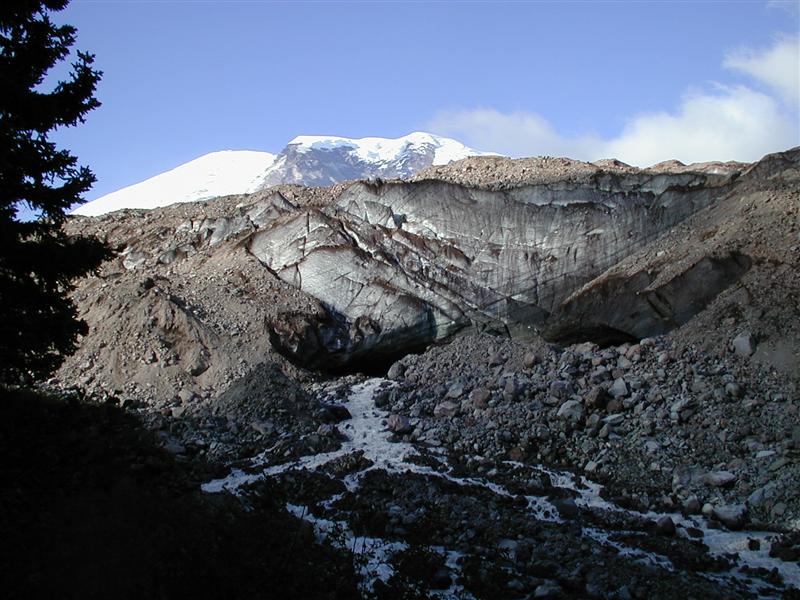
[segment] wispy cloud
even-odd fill
[[[767,0],[767,8],[772,9],[782,10],[791,14],[796,15],[800,12],[800,3],[797,2],[797,0]]]
[[[427,125],[428,130],[444,135],[450,135],[478,149],[498,152],[512,156],[557,155],[586,160],[614,157],[632,164],[643,166],[674,158],[688,163],[712,160],[730,160],[753,161],[766,154],[800,144],[800,134],[796,115],[797,95],[797,38],[781,37],[771,48],[755,51],[744,49],[726,56],[724,65],[753,77],[778,93],[789,108],[774,96],[747,86],[716,86],[710,90],[685,94],[676,109],[636,115],[630,118],[620,133],[610,138],[602,138],[594,135],[562,136],[544,116],[531,112],[504,113],[490,108],[464,109],[439,112]]]
[[[774,89],[786,102],[796,106],[800,101],[800,36],[784,36],[779,37],[771,47],[762,49],[743,48],[727,54],[723,63],[726,68],[732,69],[746,74]]]
[[[539,148],[535,154],[566,155],[577,157],[587,157],[595,153],[602,140],[591,136],[575,137],[565,137],[559,134],[547,120],[540,115],[529,112],[504,113],[490,108],[481,108],[447,111],[442,111],[426,124],[426,129],[440,134],[454,137],[477,149],[483,149],[512,156],[526,156],[531,154],[534,149]]]

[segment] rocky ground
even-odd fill
[[[742,171],[748,165],[734,162],[719,162],[697,163],[688,166],[678,161],[668,161],[654,165],[646,169],[640,169],[617,160],[605,160],[589,163],[566,158],[549,156],[514,159],[488,156],[484,157],[472,157],[445,165],[428,167],[410,178],[411,182],[432,179],[444,181],[481,189],[511,189],[524,185],[538,185],[554,183],[591,181],[606,174],[619,175],[637,173],[657,174],[662,173],[711,173],[718,174]]]
[[[724,352],[731,338],[748,331],[754,339],[752,360],[771,370],[777,370],[795,378],[800,369],[800,174],[797,164],[777,156],[770,169],[763,165],[750,166],[741,176],[746,182],[726,197],[688,218],[585,285],[565,300],[562,318],[568,328],[581,320],[583,325],[628,326],[648,313],[657,319],[663,314],[671,314],[677,321],[666,323],[665,332],[675,328],[674,337],[684,345],[695,346],[713,354]],[[713,263],[726,266],[732,280],[717,293],[701,301],[703,286],[711,287],[716,277],[725,278],[723,267],[715,271],[708,266]],[[685,315],[669,307],[693,304],[696,310]]]
[[[800,539],[797,535],[798,438],[796,381],[764,369],[748,358],[742,337],[733,338],[720,359],[684,346],[672,338],[647,339],[638,344],[601,349],[589,343],[563,348],[542,342],[521,343],[490,335],[466,335],[419,355],[409,355],[391,367],[388,380],[365,381],[359,376],[297,383],[275,366],[240,381],[203,410],[172,414],[136,409],[167,450],[187,465],[204,464],[215,459],[234,468],[228,476],[206,474],[205,493],[234,492],[246,506],[261,497],[280,498],[290,512],[314,526],[318,540],[351,554],[362,597],[391,598],[558,598],[797,597],[792,588],[800,583]]]
[[[0,585],[4,599],[47,598],[257,598],[357,598],[356,579],[348,554],[317,544],[309,527],[287,512],[281,490],[269,487],[270,493],[250,498],[247,507],[235,498],[200,493],[200,484],[216,473],[207,461],[187,461],[158,447],[153,435],[128,411],[109,405],[80,402],[76,396],[4,389],[0,391],[0,542]]]
[[[582,333],[624,326],[613,320],[637,313],[644,297],[671,319],[663,334],[600,346],[591,342],[551,344],[529,331],[523,340],[465,331],[445,343],[399,359],[381,379],[314,373],[292,364],[270,344],[270,324],[281,314],[309,320],[326,318],[325,302],[280,279],[248,250],[248,235],[298,209],[329,206],[346,188],[284,187],[255,195],[70,221],[68,230],[105,238],[119,254],[79,284],[73,296],[91,331],[48,386],[83,397],[90,405],[119,406],[151,432],[160,457],[199,475],[191,480],[206,501],[222,502],[222,512],[254,509],[267,497],[312,527],[325,552],[345,551],[355,570],[361,597],[526,598],[681,598],[798,597],[800,546],[800,388],[800,306],[800,194],[795,152],[757,164],[656,165],[645,174],[705,173],[746,180],[711,204],[583,284],[564,301],[562,321]],[[494,191],[569,181],[585,183],[642,171],[612,160],[591,164],[552,158],[513,160],[485,156],[433,169],[418,175]],[[734,253],[747,257],[740,272],[709,299],[680,310],[697,281],[718,271],[692,269],[705,260],[724,259]],[[355,323],[350,333],[369,336],[369,328]]]
[[[389,371],[400,383],[387,407],[410,419],[408,440],[446,447],[459,463],[512,460],[570,469],[606,485],[608,493],[616,502],[642,510],[682,510],[688,514],[705,513],[732,528],[741,528],[750,520],[757,527],[796,529],[800,526],[800,507],[796,484],[800,475],[797,381],[759,368],[749,361],[751,338],[743,334],[728,340],[729,346],[714,354],[679,345],[670,339],[646,339],[637,344],[602,349],[590,343],[565,348],[527,345],[495,338],[467,336],[419,356],[407,356]]]
[[[650,508],[642,505],[636,464],[619,467],[626,475],[602,478],[610,484],[606,489],[570,469],[569,461],[532,459],[514,450],[507,452],[506,435],[491,426],[470,439],[480,439],[466,451],[454,449],[454,424],[462,425],[455,400],[470,404],[485,394],[465,393],[463,377],[450,387],[431,381],[445,399],[436,403],[434,419],[402,414],[408,386],[379,379],[363,382],[344,380],[317,387],[320,394],[339,398],[352,417],[338,424],[343,446],[333,451],[288,460],[268,449],[248,465],[202,487],[207,492],[257,493],[264,483],[275,483],[286,492],[291,511],[313,525],[320,539],[353,552],[364,597],[393,598],[443,597],[448,598],[696,598],[797,597],[794,587],[800,583],[797,537],[759,532],[738,508],[718,502],[720,486],[734,485],[743,472],[703,471],[694,486],[714,489],[700,493],[710,506],[701,506],[696,496],[682,507],[677,504],[683,485],[676,481],[674,499]],[[451,368],[471,350],[483,353],[473,370],[482,371],[481,364],[496,363],[496,372],[533,356],[529,348],[501,348],[487,359],[485,340],[479,339],[453,350],[459,343],[393,366],[394,375],[410,381],[416,364]],[[520,398],[491,399],[494,409],[506,403],[525,404]],[[619,492],[618,484],[624,478],[631,492]],[[566,455],[573,447],[553,444]],[[654,487],[644,468],[643,479]]]

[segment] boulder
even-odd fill
[[[464,393],[465,385],[463,381],[457,381],[450,386],[446,394],[446,398],[453,399],[457,399],[461,397]]]
[[[735,353],[740,356],[745,357],[750,357],[755,351],[755,339],[749,331],[745,331],[737,336],[732,340],[732,345]]]
[[[403,364],[397,362],[392,365],[389,369],[387,373],[387,379],[397,380],[403,378],[405,374],[406,368]]]
[[[736,530],[740,529],[747,523],[747,508],[743,505],[730,505],[714,507],[712,511],[712,516],[724,525],[729,529]]]
[[[717,487],[728,487],[734,484],[737,479],[736,475],[728,471],[712,471],[705,474],[702,478],[703,483],[708,486]]]
[[[387,429],[390,431],[399,435],[404,435],[413,432],[414,427],[409,419],[403,415],[391,414],[387,420]]]
[[[629,395],[629,390],[628,386],[626,382],[623,378],[617,378],[613,383],[610,389],[609,388],[609,393],[615,398],[620,398]]]
[[[549,388],[550,394],[557,398],[565,398],[569,396],[573,391],[572,384],[568,381],[561,380],[557,380],[552,382]]]
[[[594,386],[584,397],[584,403],[589,407],[596,409],[601,409],[605,408],[608,401],[608,397],[606,391],[600,386]]]
[[[459,405],[454,402],[450,401],[443,401],[436,405],[434,409],[434,416],[437,418],[451,418],[455,416],[459,411]]]
[[[579,510],[575,502],[572,498],[560,498],[552,500],[552,502],[561,517],[565,519],[573,519],[579,515]]]
[[[696,496],[691,496],[686,498],[682,504],[682,510],[683,514],[687,515],[691,515],[700,514],[702,510],[702,505]]]
[[[733,382],[728,382],[725,387],[725,393],[730,397],[740,399],[743,395],[743,391],[741,386],[737,383]]]
[[[582,402],[575,400],[568,400],[561,405],[557,412],[558,417],[569,422],[574,425],[582,421],[584,417],[584,408]]]
[[[676,533],[676,528],[674,523],[670,516],[663,516],[656,521],[656,530],[658,534],[668,536],[672,536]]]
[[[490,391],[484,388],[478,388],[471,391],[468,398],[470,403],[473,408],[481,409],[486,407],[491,396]]]
[[[532,352],[527,352],[523,358],[523,365],[526,369],[530,369],[537,365],[540,361],[538,356]]]
[[[510,402],[517,400],[521,393],[522,389],[518,382],[513,377],[507,380],[503,389],[503,397],[505,401]]]

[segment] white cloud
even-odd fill
[[[674,158],[686,163],[719,160],[756,161],[765,154],[786,149],[800,144],[800,128],[794,107],[788,109],[772,96],[745,86],[718,86],[711,90],[684,95],[676,110],[656,112],[632,116],[618,135],[606,139],[593,135],[563,136],[541,115],[531,112],[504,113],[490,108],[466,109],[441,112],[426,124],[426,129],[435,133],[452,136],[475,148],[515,156],[556,155],[591,161],[603,158],[616,158],[641,167]],[[797,86],[797,68],[795,56],[795,73],[787,75],[786,69],[792,67],[791,48],[798,50],[797,41],[781,37],[772,48],[759,52],[746,51],[726,57],[725,66],[745,72],[768,84],[790,100],[797,102],[797,89],[791,96],[792,76]]]
[[[591,136],[576,138],[563,138],[546,119],[536,113],[520,112],[505,114],[493,109],[465,109],[467,110],[443,111],[426,125],[426,129],[444,135],[450,135],[477,149],[483,149],[512,156],[529,156],[533,148],[543,148],[536,154],[587,156],[593,153],[599,141]]]
[[[795,0],[768,0],[767,4],[767,8],[772,9],[776,9],[781,10],[790,14],[795,15],[799,12],[800,4]]]
[[[548,121],[538,114],[521,112],[507,114],[491,109],[482,109],[442,112],[427,124],[427,129],[438,134],[452,136],[475,148],[515,156],[549,155],[566,156],[582,160],[594,160],[613,157],[635,165],[644,166],[674,158],[686,163],[713,160],[730,160],[753,161],[768,153],[788,148],[799,143],[796,127],[781,111],[776,101],[765,94],[741,86],[734,88],[721,88],[718,93],[687,96],[676,113],[661,112],[636,116],[630,120],[618,136],[608,139],[593,136],[567,137],[559,135]]]
[[[757,50],[746,48],[737,50],[726,55],[724,62],[725,67],[742,72],[771,87],[777,91],[785,101],[793,105],[800,103],[800,36],[781,36],[771,48]]]
[[[722,88],[719,93],[689,96],[684,99],[678,112],[673,114],[663,112],[650,115],[639,116],[630,121],[619,136],[604,143],[600,150],[604,156],[614,156],[632,164],[645,165],[673,158],[687,163],[714,160],[756,161],[767,153],[785,149],[799,143],[796,129],[788,118],[784,116],[775,100],[761,93],[742,86],[734,88]]]

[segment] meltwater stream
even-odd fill
[[[265,467],[256,473],[235,469],[226,477],[203,484],[202,491],[209,493],[228,491],[236,494],[246,484],[290,471],[314,471],[336,459],[359,452],[371,465],[344,477],[342,481],[348,491],[357,491],[366,472],[377,470],[393,473],[412,473],[432,478],[440,478],[461,486],[476,486],[501,496],[518,497],[503,486],[480,477],[457,477],[451,474],[444,455],[427,455],[443,468],[438,470],[415,461],[422,454],[413,444],[402,442],[390,442],[385,426],[388,413],[376,407],[374,397],[378,390],[393,385],[390,381],[375,378],[354,386],[344,405],[353,417],[339,426],[348,439],[336,451],[306,456],[288,463]],[[777,570],[787,587],[800,589],[800,565],[769,558],[770,541],[776,534],[750,531],[735,532],[709,528],[702,518],[685,517],[680,514],[630,511],[601,498],[602,486],[568,472],[561,472],[508,461],[508,465],[537,470],[548,477],[554,487],[572,490],[577,506],[651,520],[669,515],[677,526],[699,530],[703,535],[702,540],[712,556],[735,557],[736,566],[729,571],[700,574],[722,583],[739,583],[765,598],[763,589],[774,589],[750,573],[744,574],[740,568]],[[390,562],[395,554],[409,547],[406,543],[373,537],[356,536],[346,522],[328,520],[312,516],[306,506],[289,504],[286,509],[314,526],[318,539],[326,539],[353,552],[363,591],[370,592],[377,581],[387,582],[395,572]],[[620,531],[607,531],[597,527],[582,527],[582,535],[604,545],[614,547],[621,555],[672,571],[673,565],[666,556],[627,545],[612,537]],[[449,589],[431,591],[430,594],[443,598],[468,598],[473,597],[457,583],[462,555],[457,551],[434,545],[430,548],[443,556],[446,565],[454,575]],[[526,496],[528,516],[535,520],[556,523],[564,522],[555,506],[545,497]],[[343,494],[335,494],[321,504],[329,509]],[[255,469],[267,462],[263,453],[252,460]],[[752,540],[758,540],[760,550],[752,550]]]

